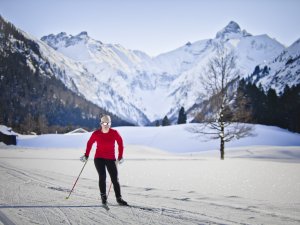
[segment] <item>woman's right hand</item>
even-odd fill
[[[80,161],[82,162],[86,162],[88,159],[89,158],[85,155],[84,155],[80,157]]]

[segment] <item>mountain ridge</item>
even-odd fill
[[[225,27],[216,33],[216,39],[210,39],[202,40],[187,44],[171,51],[159,55],[155,57],[149,57],[146,53],[140,52],[140,56],[132,55],[133,51],[127,50],[120,45],[104,44],[100,41],[102,49],[98,51],[93,51],[93,55],[88,56],[89,60],[81,60],[77,53],[74,58],[74,49],[66,47],[67,38],[63,43],[55,45],[56,50],[70,57],[86,66],[91,73],[98,77],[100,82],[107,83],[117,93],[120,86],[124,97],[124,101],[141,109],[150,122],[161,118],[165,115],[171,117],[175,117],[180,107],[184,106],[187,110],[205,99],[205,94],[197,80],[200,80],[205,66],[209,59],[213,56],[216,45],[220,44],[229,49],[236,51],[238,58],[238,62],[244,78],[253,72],[254,67],[264,61],[269,60],[283,50],[284,46],[275,40],[265,35],[261,35],[253,36],[245,30],[241,30],[238,24],[233,20]],[[87,38],[85,44],[80,52],[84,55],[86,50],[93,50],[97,49],[88,44],[90,42],[97,42],[85,34]],[[42,40],[46,41],[51,46],[55,43],[60,43],[55,40],[48,39],[56,36],[43,36]],[[146,119],[136,118],[137,124],[147,124]],[[128,113],[123,114],[123,118],[131,118],[130,109]],[[79,35],[73,36],[65,34],[65,37],[73,38]],[[109,51],[115,54],[105,54]],[[151,99],[151,96],[156,98],[156,101]],[[115,114],[122,114],[120,111]],[[101,106],[105,107],[105,103]],[[64,46],[60,48],[57,46]]]
[[[74,36],[64,32],[43,36],[40,41],[28,36],[40,46],[45,57],[50,59],[51,68],[57,68],[57,78],[64,82],[67,87],[81,96],[102,108],[115,114],[124,120],[137,125],[146,125],[156,120],[160,120],[166,115],[170,118],[175,118],[182,106],[188,111],[208,97],[200,81],[204,75],[204,69],[210,58],[214,56],[217,45],[221,45],[225,48],[234,51],[237,56],[237,63],[242,74],[241,78],[246,78],[250,81],[259,84],[260,79],[265,90],[274,86],[279,94],[285,85],[292,85],[292,77],[298,74],[298,58],[289,58],[290,53],[282,44],[266,35],[252,35],[245,30],[242,30],[236,22],[232,21],[217,33],[215,38],[202,40],[191,43],[189,42],[171,51],[152,57],[141,51],[127,49],[118,44],[106,44],[91,38],[85,30]],[[287,54],[282,59],[281,67],[288,65],[295,67],[295,75],[293,70],[289,79],[283,79],[285,75],[280,75],[282,81],[275,87],[271,78],[284,73],[284,70],[276,70],[278,74],[273,73],[275,67],[270,64],[281,54]],[[256,66],[262,67],[263,64],[270,65],[271,73],[254,77],[253,72]],[[193,113],[188,114],[188,120],[193,120]],[[296,45],[296,49],[300,48]]]

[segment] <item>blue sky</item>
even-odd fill
[[[288,46],[300,38],[299,19],[300,0],[0,0],[0,14],[6,19],[23,30],[39,38],[50,33],[56,34],[63,31],[75,35],[86,30],[90,36],[105,43],[120,44],[126,48],[141,50],[152,56],[178,48],[186,43],[215,37],[216,33],[233,20],[239,24],[241,28],[254,35],[267,34],[281,43]]]

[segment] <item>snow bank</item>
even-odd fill
[[[162,127],[115,127],[119,131],[123,138],[125,147],[129,145],[140,145],[163,150],[168,152],[175,153],[200,152],[219,149],[219,141],[210,139],[206,136],[189,132],[188,129],[194,126],[198,126],[195,124],[187,124],[183,125],[178,125]],[[300,146],[300,134],[291,132],[277,127],[260,125],[255,125],[254,136],[244,138],[239,140],[235,140],[226,144],[226,148],[246,146],[259,146],[263,145],[270,146]],[[70,135],[54,134],[50,134],[35,136],[28,136],[20,135],[17,140],[17,146],[30,147],[59,148],[78,148],[85,149],[86,143],[92,133],[85,133],[83,134],[74,134]]]

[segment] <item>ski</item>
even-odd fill
[[[125,204],[118,204],[119,206],[130,207],[132,207],[127,203]]]
[[[128,204],[124,205],[119,204],[115,206],[126,207],[132,207]]]
[[[131,208],[132,206],[128,204],[126,205],[114,204],[110,204],[110,206],[115,207],[127,207]]]
[[[131,205],[127,204],[112,204],[112,206],[128,207],[131,207]],[[101,204],[101,205],[105,210],[109,211],[110,209],[111,208],[107,205],[109,204]]]

